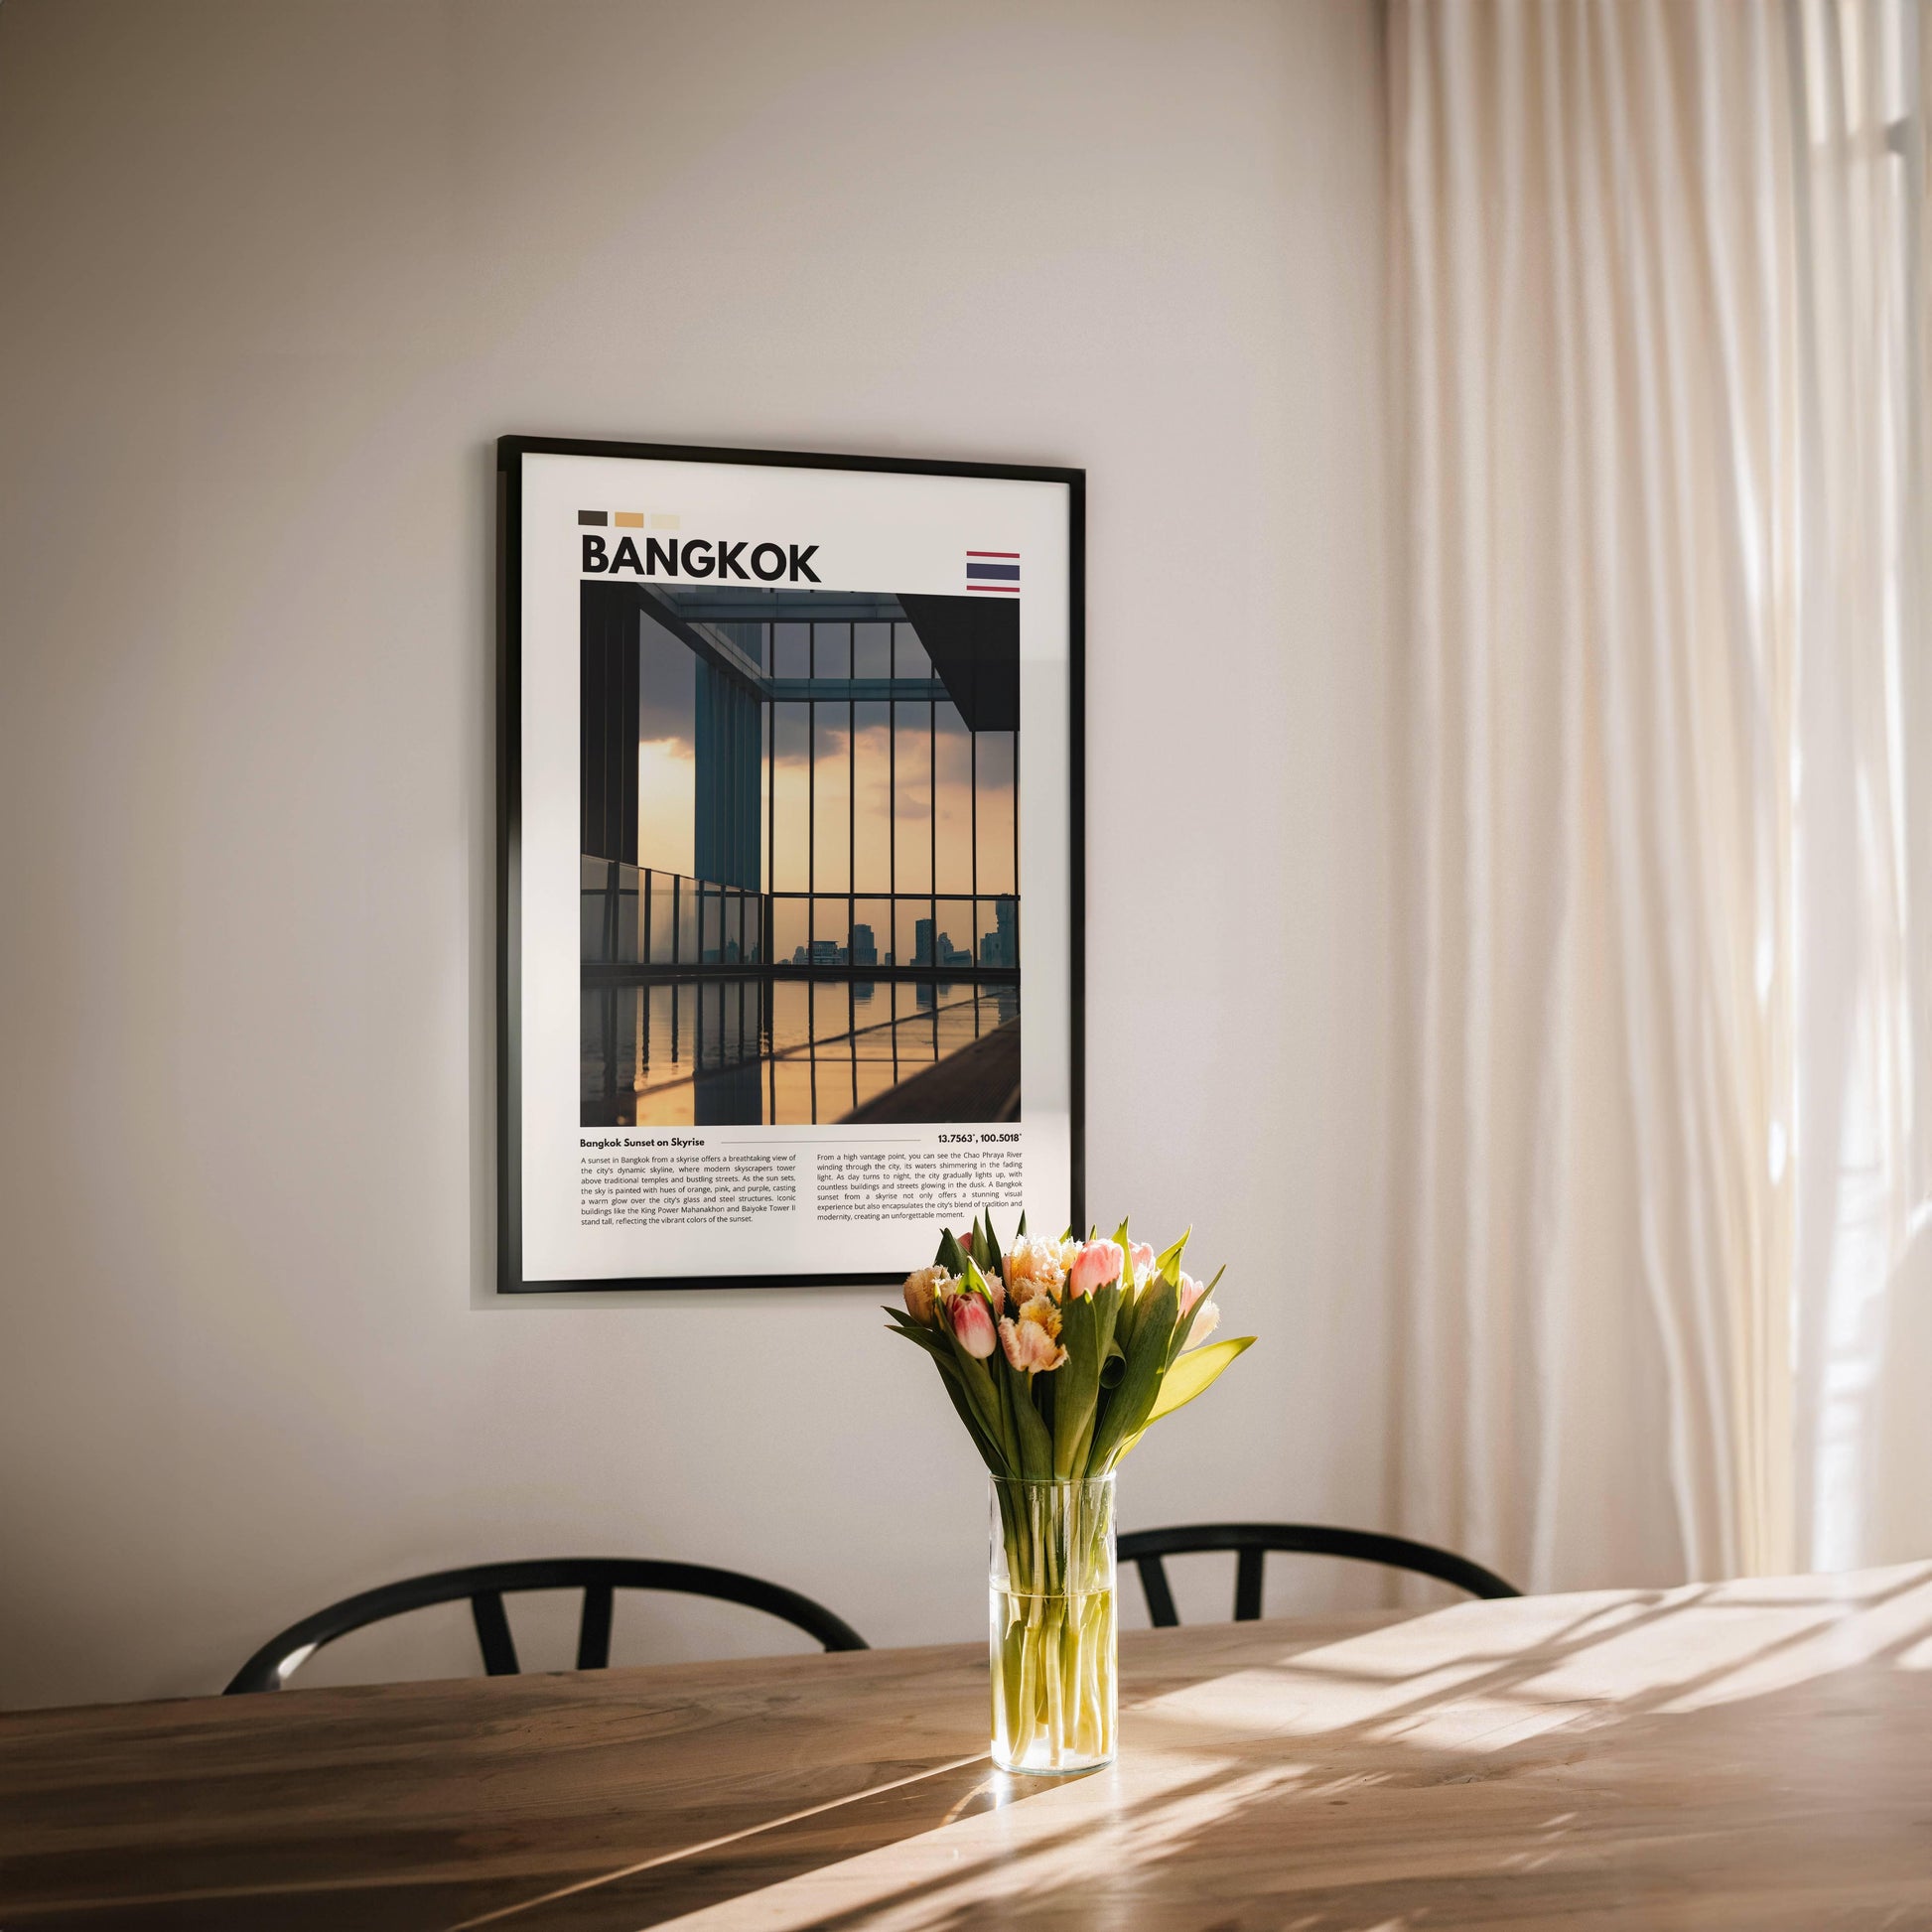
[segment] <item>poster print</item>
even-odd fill
[[[502,443],[501,1232],[501,1291],[852,1283],[897,1279],[940,1224],[988,1207],[1055,1226],[1079,1219],[1080,472],[505,438]]]

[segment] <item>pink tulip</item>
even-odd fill
[[[1121,1247],[1113,1240],[1101,1239],[1085,1245],[1073,1263],[1068,1276],[1068,1289],[1076,1296],[1088,1296],[1119,1278],[1125,1261]]]
[[[1156,1260],[1156,1255],[1151,1245],[1143,1242],[1136,1242],[1131,1245],[1129,1252],[1129,1260],[1137,1275],[1144,1269],[1152,1269]]]
[[[1008,1362],[1017,1371],[1029,1373],[1052,1371],[1067,1361],[1067,1354],[1047,1329],[1035,1320],[1022,1318],[1018,1323],[1008,1317],[999,1323],[1000,1339]]]
[[[982,1359],[991,1356],[997,1339],[992,1312],[985,1302],[976,1295],[962,1294],[954,1297],[945,1306],[958,1344],[970,1355]]]
[[[1220,1313],[1218,1303],[1210,1303],[1195,1317],[1185,1330],[1187,1338],[1183,1348],[1191,1349],[1207,1339],[1217,1325]],[[1180,1278],[1180,1297],[1179,1321],[1185,1325],[1205,1291],[1204,1285],[1183,1273]]]

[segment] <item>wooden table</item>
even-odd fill
[[[985,1653],[956,1647],[76,1709],[0,1718],[0,1928],[290,1931],[493,1926],[516,1932],[620,1932],[673,1921],[690,1928],[1051,1926],[1436,1932],[1457,1927],[1932,1928],[1932,1563],[1843,1577],[1475,1602],[1424,1615],[1192,1627],[1124,1638],[1122,1757],[1110,1770],[1067,1782],[1001,1778],[985,1761]]]

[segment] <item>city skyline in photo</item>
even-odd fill
[[[1009,1117],[1017,1107],[1021,911],[1018,885],[1018,612],[1013,603],[872,595],[584,586],[584,1111],[587,1125],[704,1118],[822,1121],[899,1102],[932,1119]],[[827,1082],[797,1080],[800,1062],[840,1063]],[[802,1006],[782,987],[795,975],[814,983]]]

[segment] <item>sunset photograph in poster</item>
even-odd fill
[[[582,585],[584,764],[582,1123],[587,1126],[815,1124],[845,1121],[1001,1122],[1020,1118],[1022,925],[1018,838],[1019,586],[953,597],[587,582]]]

